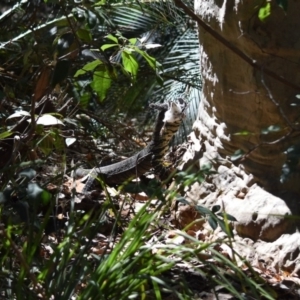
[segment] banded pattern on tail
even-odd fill
[[[162,161],[169,147],[169,143],[174,135],[178,130],[182,121],[186,115],[184,113],[187,106],[186,102],[180,99],[176,102],[172,101],[168,103],[160,104],[152,104],[151,107],[159,110],[158,116],[156,121],[152,139],[146,148],[129,158],[123,161],[113,164],[107,166],[94,168],[91,172],[88,180],[83,190],[83,193],[87,192],[91,187],[95,181],[95,177],[100,177],[106,184],[111,185],[120,184],[131,178],[140,176],[151,169],[158,170],[162,165]]]

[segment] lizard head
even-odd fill
[[[172,123],[179,122],[185,117],[185,113],[184,113],[187,107],[187,103],[182,99],[181,98],[176,101],[171,101],[170,100],[168,109],[165,113],[165,116],[163,121],[168,123]]]

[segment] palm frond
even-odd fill
[[[147,51],[152,55],[162,64],[162,71],[158,72],[165,81],[161,87],[156,79],[156,74],[141,62],[139,80],[135,85],[132,85],[127,78],[120,76],[119,80],[112,88],[107,97],[108,105],[112,111],[119,110],[123,111],[126,115],[134,114],[136,117],[139,110],[143,110],[149,103],[156,102],[161,102],[167,99],[171,99],[183,97],[190,102],[185,123],[181,131],[178,136],[185,137],[190,130],[193,122],[196,118],[197,110],[197,101],[201,88],[201,83],[199,69],[199,61],[198,40],[196,30],[190,27],[186,19],[176,7],[169,1],[157,1],[144,3],[139,5],[135,4],[127,5],[119,4],[111,9],[110,17],[113,21],[116,28],[120,29],[124,35],[129,37],[139,33],[139,38],[144,38],[150,43],[155,43],[162,44],[162,47],[158,49]],[[137,118],[144,120],[150,116],[143,114]],[[178,142],[183,140],[181,137]]]

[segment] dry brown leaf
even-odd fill
[[[201,214],[196,210],[194,206],[190,205],[186,205],[184,206],[179,206],[179,208],[177,212],[176,213],[176,225],[180,228],[184,228],[199,218],[199,222],[197,222],[190,227],[188,229],[196,231],[202,229],[205,222],[205,220],[203,219]]]
[[[50,85],[50,79],[52,71],[50,66],[44,66],[41,72],[40,72],[38,80],[37,80],[34,92],[34,102],[38,102],[46,93],[46,92]]]

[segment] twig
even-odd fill
[[[299,128],[295,128],[294,126],[288,118],[279,104],[275,99],[272,94],[268,86],[266,85],[263,74],[263,70],[261,76],[261,81],[268,93],[269,98],[270,98],[273,103],[277,108],[278,109],[280,114],[282,117],[286,122],[289,126],[291,128],[294,130],[299,130]]]

